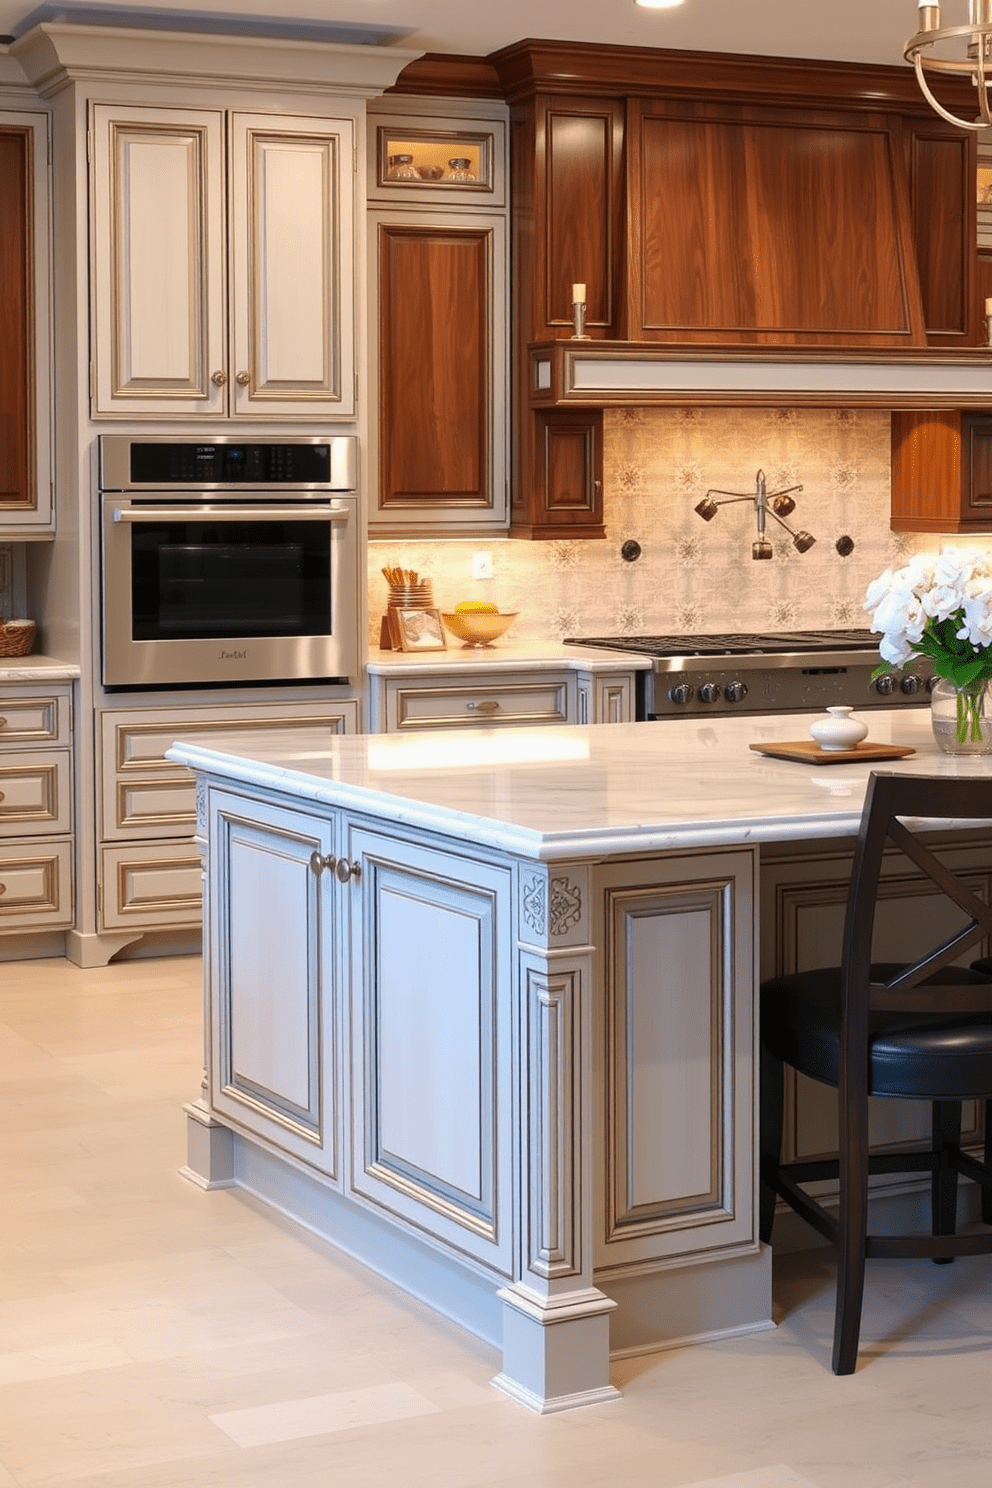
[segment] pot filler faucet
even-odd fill
[[[765,535],[766,517],[769,512],[789,534],[796,549],[802,554],[815,544],[815,538],[805,530],[794,531],[783,519],[796,509],[791,493],[803,491],[802,484],[767,494],[765,473],[759,468],[756,477],[755,494],[742,494],[710,489],[694,509],[706,522],[712,520],[721,505],[750,500],[755,506],[757,526],[757,538],[752,544],[752,559],[757,560],[770,559],[773,555],[772,545]],[[727,500],[713,501],[713,496],[724,496]]]

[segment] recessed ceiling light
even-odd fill
[[[635,0],[635,3],[642,8],[657,9],[661,9],[674,8],[684,3],[684,0]]]

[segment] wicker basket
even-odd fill
[[[0,621],[0,658],[21,657],[30,653],[35,638],[36,626],[34,621],[24,620],[12,620],[10,621]]]

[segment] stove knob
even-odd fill
[[[724,696],[727,702],[732,703],[740,703],[745,699],[748,693],[748,689],[745,683],[736,679],[725,687],[724,692]]]
[[[670,702],[680,705],[686,705],[691,701],[694,695],[694,689],[690,684],[684,682],[674,685],[669,689],[667,695]]]
[[[903,693],[909,695],[914,694],[920,690],[921,683],[919,678],[914,675],[906,675],[901,680],[900,686]]]
[[[926,679],[926,689],[928,693],[932,693],[940,679],[935,673]]]
[[[706,682],[701,685],[699,689],[698,694],[700,701],[707,704],[719,701],[722,697],[722,691],[718,683],[712,682]]]
[[[889,696],[894,692],[895,686],[895,678],[890,674],[878,678],[874,684],[876,691],[883,696]]]

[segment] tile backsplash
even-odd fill
[[[369,623],[371,644],[376,645],[388,588],[380,568],[392,562],[433,578],[435,601],[442,609],[468,598],[483,598],[521,613],[510,635],[517,639],[557,639],[561,636],[863,626],[867,618],[861,606],[865,588],[873,577],[920,549],[939,546],[940,538],[893,533],[890,529],[890,417],[879,410],[738,409],[689,407],[607,410],[604,419],[605,540],[373,542],[369,550]],[[817,542],[803,555],[771,515],[765,531],[775,550],[772,560],[754,561],[750,554],[757,527],[753,503],[723,506],[711,522],[704,522],[693,509],[710,488],[753,496],[758,469],[764,470],[768,493],[801,484],[788,525],[811,532]],[[492,553],[494,579],[480,582],[470,578],[470,555],[481,548]],[[641,557],[625,562],[619,549],[630,538],[641,544]],[[854,547],[844,557],[836,545],[846,537]]]

